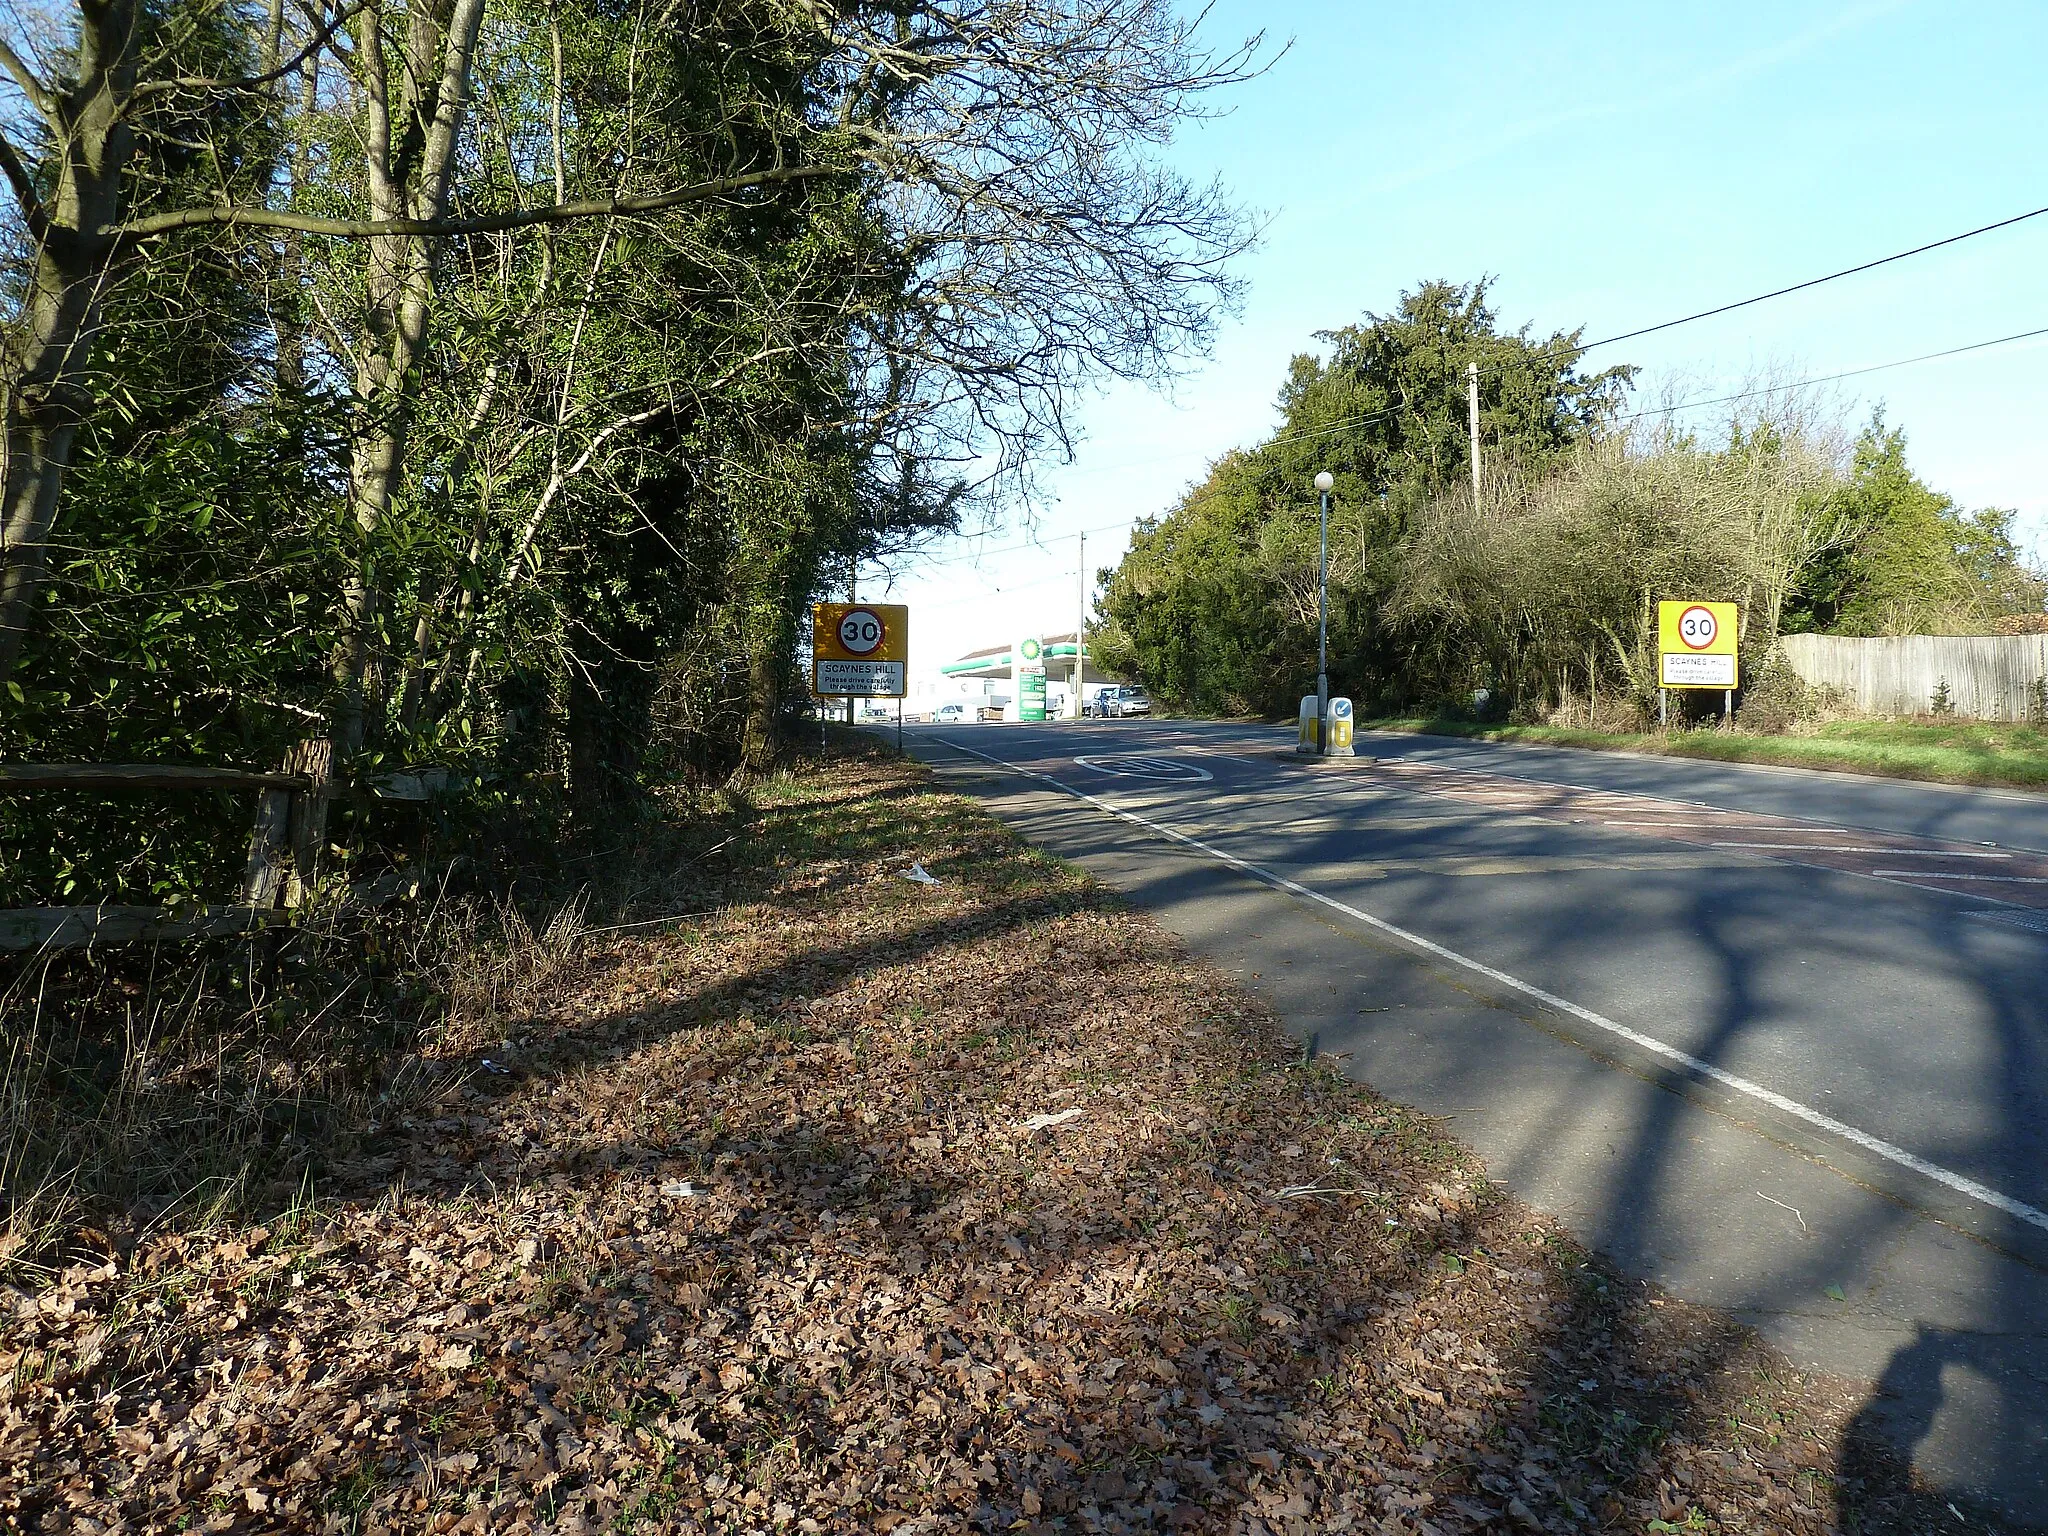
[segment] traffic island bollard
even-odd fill
[[[1352,702],[1348,698],[1337,697],[1330,699],[1327,738],[1324,755],[1331,757],[1351,758],[1355,756],[1353,741],[1354,721]]]
[[[1318,700],[1316,695],[1311,694],[1301,697],[1298,730],[1297,754],[1316,754],[1319,748]]]

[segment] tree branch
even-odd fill
[[[281,80],[299,69],[317,52],[328,44],[370,1],[356,0],[353,4],[345,6],[315,31],[305,45],[288,60],[257,75],[231,78],[183,77],[146,81],[133,86],[128,99],[132,102],[176,90],[254,91]]]
[[[430,220],[344,220],[300,215],[278,210],[221,205],[173,211],[127,222],[107,232],[117,239],[132,241],[189,228],[219,226],[273,229],[349,238],[401,235],[435,238],[491,233],[593,217],[653,213],[761,186],[778,185],[847,174],[836,165],[782,168],[711,180],[660,194],[585,200],[465,218]]]
[[[447,209],[457,142],[468,101],[473,59],[484,10],[484,0],[455,0],[444,44],[441,81],[435,96],[435,109],[425,135],[423,165],[426,173],[421,180],[414,209],[431,220],[443,217]]]
[[[672,408],[666,401],[620,418],[595,434],[583,451],[565,470],[558,468],[554,471],[521,532],[508,559],[500,587],[508,591],[517,584],[526,567],[527,557],[554,501],[566,485],[586,468],[594,456],[615,436],[669,412]]]
[[[4,68],[31,103],[53,126],[57,127],[57,102],[36,74],[4,38],[0,38],[0,68]]]
[[[40,241],[45,238],[49,227],[48,215],[37,193],[31,176],[12,143],[0,132],[0,170],[12,188],[21,207],[26,225],[31,235]]]

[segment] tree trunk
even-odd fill
[[[571,801],[578,818],[597,823],[641,797],[640,772],[651,730],[651,710],[654,688],[652,635],[635,634],[616,637],[640,655],[609,656],[595,665],[570,665],[565,730],[569,759]]]
[[[773,770],[778,745],[777,730],[782,703],[783,659],[781,649],[773,644],[757,645],[749,663],[747,709],[742,737],[742,771],[749,775],[765,775]]]
[[[427,240],[417,235],[383,234],[370,238],[363,319],[367,342],[355,384],[361,434],[351,459],[349,504],[361,550],[342,595],[342,629],[333,667],[341,698],[332,740],[344,759],[366,743],[370,710],[380,703],[375,653],[381,598],[375,543],[400,484],[432,298],[431,252]],[[395,82],[380,8],[365,9],[359,26],[359,51],[364,56],[367,118],[365,165],[372,218],[435,221],[445,216],[485,0],[444,0],[444,5],[412,9]]]
[[[304,235],[291,229],[282,233],[278,286],[285,297],[275,312],[275,377],[280,393],[296,397],[305,390],[307,274]],[[299,74],[298,114],[301,124],[312,124],[319,99],[321,63],[317,54],[307,59]],[[306,186],[312,171],[314,147],[311,132],[302,131],[295,136],[289,160],[290,185],[295,195]]]
[[[772,771],[778,750],[785,686],[810,583],[818,567],[815,549],[792,528],[778,530],[787,542],[775,543],[777,532],[763,527],[756,536],[761,542],[741,556],[741,567],[752,589],[747,598],[751,616],[742,631],[748,652],[747,708],[741,741],[742,772],[759,775]]]
[[[334,675],[343,696],[335,724],[334,745],[346,757],[360,751],[366,742],[368,713],[375,701],[376,647],[380,594],[374,541],[388,511],[401,469],[411,403],[405,388],[387,389],[381,380],[361,393],[369,414],[389,397],[383,419],[366,428],[352,455],[350,505],[359,544],[358,561],[344,585],[342,625]]]
[[[47,567],[47,542],[54,523],[61,481],[68,466],[77,423],[67,412],[47,401],[24,408],[18,396],[10,400],[5,444],[6,464],[4,533],[0,533],[0,679],[10,675],[25,640],[35,597]]]
[[[23,325],[0,361],[0,403],[5,410],[4,522],[0,522],[0,680],[8,676],[17,662],[47,565],[49,542],[76,433],[90,401],[84,380],[118,243],[104,233],[119,219],[123,173],[135,146],[122,112],[133,84],[134,0],[115,0],[110,4],[82,8],[74,79],[67,89],[39,92],[33,103],[44,119],[54,147],[44,169],[54,175],[47,202],[17,187],[29,232],[38,242],[35,270],[22,306]]]

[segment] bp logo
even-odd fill
[[[1041,642],[1035,638],[1022,639],[1019,649],[1023,660],[1027,662],[1035,662],[1041,658],[1042,650]]]

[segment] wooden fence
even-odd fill
[[[329,806],[344,790],[333,774],[330,743],[310,739],[293,747],[279,773],[181,765],[31,764],[0,765],[0,795],[65,790],[127,792],[253,789],[257,794],[254,822],[241,887],[232,902],[177,914],[147,906],[44,907],[0,910],[0,951],[45,950],[160,938],[215,937],[250,931],[291,918],[319,869]],[[358,791],[373,799],[423,801],[447,782],[445,771],[385,775]]]
[[[1944,683],[1950,708],[1959,716],[1991,720],[2027,721],[2038,707],[2043,679],[2048,679],[2048,635],[1860,638],[1800,634],[1782,637],[1777,645],[1789,665],[1808,684],[1838,690],[1860,709],[1882,715],[1927,714]]]

